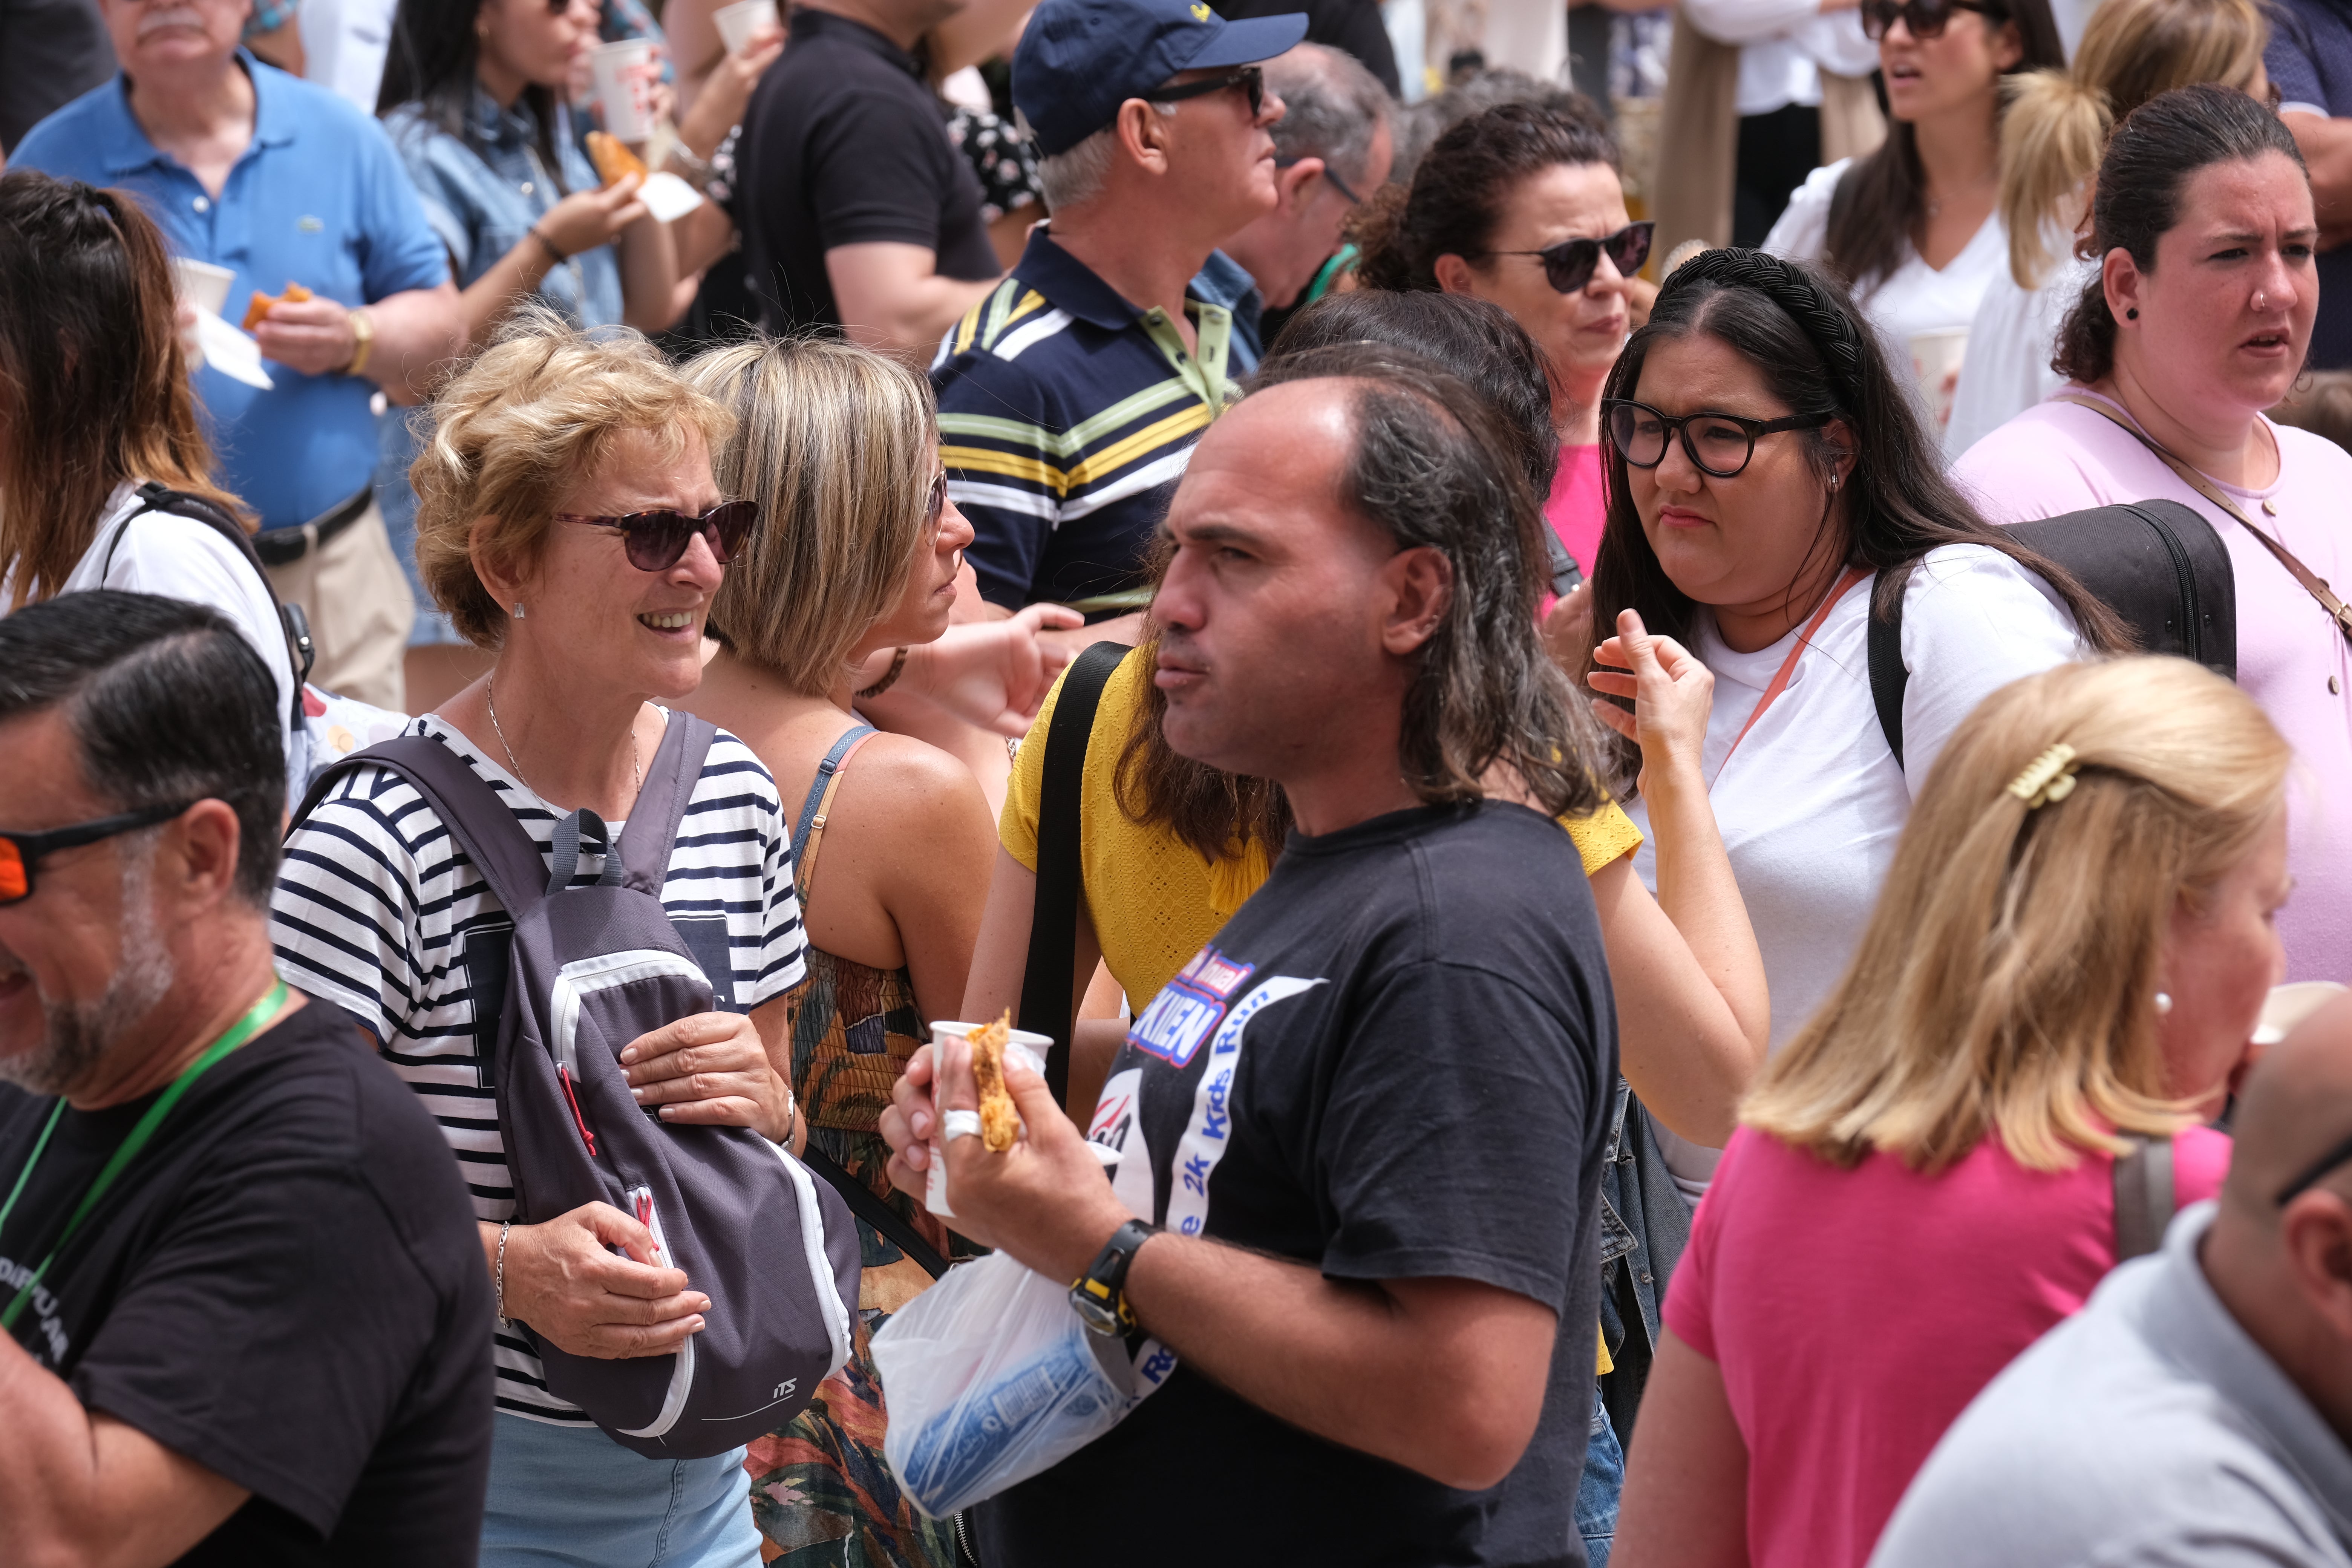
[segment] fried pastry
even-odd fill
[[[972,1068],[978,1091],[982,1142],[991,1152],[1009,1152],[1017,1139],[1021,1121],[1006,1086],[1003,1072],[1004,1051],[1010,1037],[1009,1007],[999,1019],[971,1031],[968,1037],[972,1052]]]
[[[585,137],[586,148],[602,181],[602,188],[609,189],[628,174],[634,174],[644,179],[649,172],[644,162],[618,139],[603,131],[591,131]]]
[[[242,322],[242,330],[249,335],[273,306],[281,303],[307,301],[313,297],[311,291],[298,282],[289,280],[282,295],[274,297],[258,290],[254,291]]]

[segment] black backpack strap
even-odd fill
[[[866,1185],[812,1143],[798,1156],[803,1164],[831,1184],[854,1213],[924,1268],[935,1279],[944,1276],[950,1263],[896,1212]]]
[[[2169,1139],[2152,1139],[2134,1134],[2126,1134],[2134,1149],[2114,1162],[2113,1173],[2117,1263],[2158,1251],[2176,1206],[2173,1142]]]
[[[538,847],[504,799],[450,748],[428,736],[406,733],[352,753],[320,773],[289,821],[289,834],[306,820],[336,783],[363,763],[375,763],[399,775],[423,795],[457,846],[465,851],[509,916],[518,917],[546,897],[547,866]]]
[[[1873,594],[1874,603],[1865,624],[1868,671],[1874,703],[1882,731],[1899,767],[1904,760],[1904,700],[1909,677],[1901,651],[1903,611],[1906,594],[1896,593],[1889,615],[1883,619],[1876,612],[1874,585]]]
[[[1085,763],[1103,689],[1111,673],[1134,648],[1109,640],[1092,645],[1073,662],[1065,677],[1045,739],[1037,822],[1037,858],[1032,926],[1019,1010],[1019,1028],[1051,1038],[1045,1076],[1056,1104],[1066,1100],[1073,1016],[1072,994],[1077,904],[1081,894],[1080,823]]]
[[[160,511],[209,527],[231,544],[254,570],[278,616],[295,678],[291,728],[301,731],[306,722],[300,689],[315,664],[315,647],[306,616],[299,606],[281,602],[246,531],[226,513],[205,499],[148,480],[134,491],[142,504],[118,525],[100,566],[100,584],[110,570],[112,559],[133,521],[150,512]]]
[[[622,832],[617,855],[625,870],[625,884],[658,899],[666,879],[672,847],[717,731],[709,721],[683,710],[668,710],[663,737],[645,773],[644,782]]]

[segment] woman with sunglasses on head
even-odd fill
[[[616,831],[639,807],[681,700],[700,682],[703,624],[725,571],[757,526],[757,502],[723,500],[709,456],[732,435],[731,413],[686,384],[644,338],[619,331],[586,336],[535,308],[514,320],[436,395],[416,479],[424,579],[459,631],[491,658],[490,672],[407,730],[446,748],[503,800],[544,856],[553,854],[559,823],[586,807]],[[472,1191],[499,1311],[498,1407],[481,1561],[491,1568],[542,1563],[757,1568],[761,1557],[738,1450],[707,1458],[655,1461],[620,1445],[548,1388],[530,1332],[575,1356],[669,1356],[700,1330],[709,1301],[682,1272],[649,1263],[652,1233],[616,1208],[591,1203],[551,1220],[520,1224],[478,999],[479,939],[512,919],[419,792],[373,763],[339,780],[289,837],[272,912],[278,965],[291,984],[349,1012],[439,1120]],[[773,780],[748,746],[720,731],[692,781],[658,893],[682,942],[711,982],[715,1007],[640,1037],[628,1079],[666,1122],[749,1126],[777,1143],[800,1137],[790,1089],[787,996],[806,973],[787,830]],[[572,887],[595,884],[603,857],[582,853]]]
[[[1812,269],[1756,251],[1702,252],[1672,273],[1610,378],[1604,424],[1611,446],[1608,529],[1591,590],[1596,627],[1633,609],[1651,633],[1685,645],[1715,677],[1700,774],[1761,952],[1771,994],[1770,1047],[1785,1046],[1830,992],[1859,941],[1904,823],[1947,738],[1980,700],[2009,680],[2119,643],[2115,619],[2065,574],[1981,520],[1947,479],[1908,388],[1892,371],[1880,341],[1840,288]],[[1868,675],[1867,623],[1890,612],[1900,596],[1906,689],[1900,759],[1882,729]],[[1694,1204],[1712,1175],[1718,1152],[1659,1130],[1675,1180]],[[1622,695],[1622,676],[1593,675],[1596,689]],[[1647,879],[1653,860],[1646,847],[1635,864]],[[1642,823],[1661,802],[1629,808]]]
[[[688,706],[746,742],[772,771],[793,814],[793,865],[809,944],[809,981],[790,1005],[792,1085],[810,1125],[810,1149],[893,1210],[939,1259],[973,1250],[888,1183],[878,1121],[905,1063],[930,1038],[925,1021],[958,1018],[987,892],[995,827],[978,783],[955,758],[909,736],[879,732],[856,711],[858,699],[903,673],[908,647],[935,641],[947,628],[970,525],[946,497],[932,395],[925,377],[889,358],[833,339],[751,342],[710,351],[685,368],[688,382],[737,416],[737,434],[718,450],[716,470],[727,492],[758,499],[768,521],[719,589],[709,628],[719,646]],[[952,1564],[953,1537],[946,1522],[925,1520],[902,1495],[880,1449],[885,1402],[869,1352],[870,1334],[931,1282],[926,1266],[861,1218],[865,1270],[851,1361],[790,1425],[751,1447],[752,1506],[775,1546],[856,1539],[875,1563]],[[896,648],[893,666],[861,692],[860,665]],[[787,1490],[806,1500],[787,1510],[771,1500]]]
[[[1813,171],[1766,239],[1763,249],[1789,258],[1821,261],[1850,289],[1895,354],[1909,352],[1917,370],[1937,370],[1943,350],[1919,338],[1967,329],[1987,286],[2007,260],[2007,237],[1997,208],[1999,142],[2004,76],[2016,71],[2065,67],[2062,45],[2046,0],[1860,0],[1864,29],[1877,43],[1892,125],[1886,141],[1870,155]],[[1929,394],[1948,408],[1949,377],[1940,374]]]
[[[2229,1166],[2229,1139],[2210,1128],[2248,1061],[2249,1041],[2282,960],[2274,917],[2286,898],[2288,745],[2258,708],[2222,679],[2182,659],[2138,658],[2056,668],[1999,689],[1954,731],[1899,841],[1864,941],[1836,990],[1750,1095],[1668,1295],[1665,1336],[1633,1447],[1613,1568],[1862,1568],[1906,1487],[1947,1428],[2007,1363],[2083,1303],[2122,1256],[2155,1250],[2173,1210],[2214,1195]],[[2147,1185],[2118,1164],[2144,1142],[2169,1166],[2168,1201],[2130,1203]],[[2120,1541],[2104,1563],[2179,1562],[2137,1555]],[[2223,1551],[2198,1562],[2252,1561]]]
[[[1602,530],[1599,395],[1629,331],[1629,285],[1648,257],[1653,225],[1628,217],[1615,145],[1598,116],[1506,102],[1452,127],[1438,138],[1419,163],[1408,191],[1391,185],[1374,196],[1354,230],[1362,252],[1357,274],[1363,288],[1439,290],[1486,300],[1507,310],[1536,342],[1549,368],[1559,461],[1545,504],[1546,518],[1576,563],[1590,576]]]
[[[2142,105],[2114,132],[2097,171],[2089,249],[2098,259],[2058,334],[2056,364],[2068,384],[1980,440],[1952,469],[1991,518],[2007,522],[2157,497],[2201,513],[2227,549],[2234,580],[2236,679],[2294,744],[2333,809],[2298,813],[2290,854],[2302,893],[2283,923],[2290,980],[2344,979],[2352,945],[2352,828],[2343,781],[2352,778],[2352,613],[2336,609],[2352,585],[2352,536],[2344,522],[2352,458],[2329,440],[2264,417],[2295,384],[2310,346],[2318,303],[2315,203],[2293,135],[2267,106],[2229,89],[2201,84],[2165,93]]]
[[[2092,14],[2068,69],[2029,72],[2017,79],[2002,121],[2000,210],[2008,242],[2008,264],[1988,285],[1973,321],[1943,443],[1947,454],[1956,459],[1990,431],[2063,386],[2050,363],[2060,324],[2098,265],[2075,256],[2075,237],[2086,218],[2093,178],[2111,131],[2147,100],[2177,87],[2210,81],[2262,98],[2270,91],[2263,57],[2271,32],[2259,0],[2109,0]]]

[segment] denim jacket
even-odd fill
[[[1604,1154],[1601,1195],[1602,1331],[1616,1368],[1602,1380],[1603,1397],[1618,1432],[1629,1434],[1661,1333],[1661,1309],[1674,1268],[1689,1241],[1692,1213],[1673,1180],[1645,1110],[1622,1078],[1617,1086]]]

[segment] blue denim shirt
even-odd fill
[[[447,248],[460,289],[478,281],[500,258],[526,238],[531,226],[569,193],[598,189],[600,179],[572,136],[567,110],[559,103],[553,138],[563,189],[558,189],[538,152],[536,116],[525,99],[504,110],[478,84],[471,103],[476,146],[430,122],[414,102],[387,113],[384,124],[417,192],[428,223]],[[623,298],[616,250],[610,244],[582,252],[548,270],[538,293],[576,324],[585,327],[613,325],[622,320]]]

